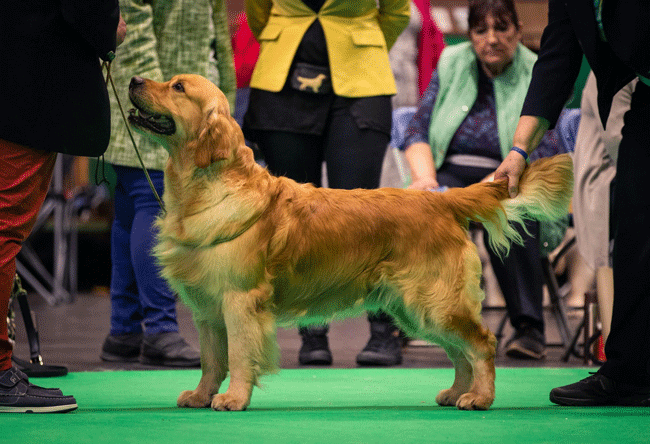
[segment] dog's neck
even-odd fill
[[[165,192],[163,196],[167,214],[159,220],[160,236],[171,239],[186,246],[205,248],[229,241],[237,237],[254,225],[271,203],[265,188],[270,185],[271,177],[264,169],[255,164],[251,152],[249,160],[245,152],[243,159],[240,153],[229,159],[213,163],[209,168],[201,169],[171,156],[165,171]]]

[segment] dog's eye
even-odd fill
[[[178,83],[174,83],[172,86],[173,89],[179,92],[184,92],[184,88],[182,83],[180,82],[176,82]]]

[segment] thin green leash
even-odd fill
[[[142,169],[144,172],[147,180],[151,189],[163,212],[166,213],[166,209],[162,200],[158,194],[155,188],[148,172],[145,166],[139,151],[125,113],[119,98],[110,70],[111,62],[105,60],[101,66],[106,69],[106,84],[110,83],[111,86],[116,98],[119,109],[126,127]]]

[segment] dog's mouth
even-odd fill
[[[176,129],[175,122],[171,117],[160,114],[151,113],[140,107],[137,103],[133,102],[135,108],[130,109],[128,119],[131,124],[157,134],[166,135],[171,135],[175,133]]]

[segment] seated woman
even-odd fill
[[[510,150],[514,132],[531,77],[536,55],[521,44],[521,26],[512,0],[469,0],[469,41],[445,48],[417,111],[407,128],[403,146],[412,174],[411,189],[434,190],[443,187],[463,187],[480,181],[495,170]],[[515,333],[506,346],[506,354],[512,358],[542,359],[545,354],[544,322],[542,309],[543,297],[543,280],[538,239],[539,225],[530,223],[527,227],[531,235],[519,230],[525,242],[524,246],[513,245],[508,256],[501,259],[488,249],[491,263],[504,296],[509,317]],[[541,145],[547,145],[546,152],[560,152],[559,141],[555,131],[549,131]]]

